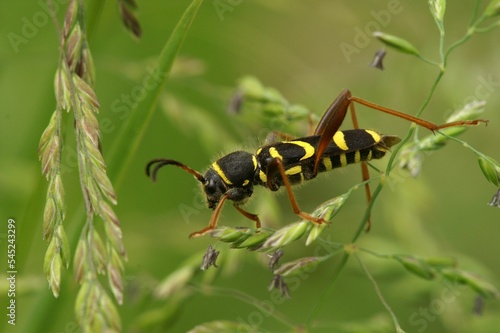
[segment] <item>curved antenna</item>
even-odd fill
[[[181,168],[194,176],[196,179],[202,183],[205,183],[205,179],[202,174],[177,161],[169,159],[159,158],[161,159],[156,159],[152,160],[147,164],[146,168],[146,172],[147,176],[152,178],[153,182],[157,181],[156,180],[156,176],[160,168],[167,165],[174,165]],[[155,166],[151,171],[151,167]]]

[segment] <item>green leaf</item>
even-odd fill
[[[52,198],[47,198],[47,199],[44,210],[43,221],[43,239],[46,240],[50,240],[50,236],[52,238],[53,228],[55,224],[55,213],[56,211],[54,202]]]
[[[181,47],[200,6],[204,0],[193,0],[180,19],[165,45],[152,71],[148,75],[152,75],[156,84],[151,90],[145,89],[146,93],[143,99],[137,103],[137,107],[133,110],[121,128],[114,141],[109,154],[111,163],[109,169],[112,176],[115,187],[118,187],[122,180],[132,159],[136,153],[142,141],[144,135],[157,105],[158,98],[164,87],[167,78],[172,68],[173,63]]]
[[[500,166],[496,161],[479,156],[478,158],[478,162],[481,169],[484,175],[489,182],[496,186],[500,186]]]
[[[394,255],[393,258],[402,264],[406,269],[412,273],[425,279],[431,280],[431,279],[435,278],[435,270],[425,262],[425,260],[419,257],[408,255]]]
[[[259,100],[263,98],[264,94],[264,87],[260,81],[256,78],[252,76],[246,76],[239,79],[238,90],[242,92],[243,96],[250,99]]]
[[[57,233],[60,240],[60,251],[63,262],[63,264],[66,269],[70,267],[69,266],[71,260],[71,256],[70,245],[66,235],[66,233],[61,223],[57,228]]]
[[[465,105],[460,109],[456,110],[446,119],[445,123],[465,120],[474,120],[485,111],[486,101],[482,100],[475,100]]]
[[[216,238],[221,241],[229,243],[238,242],[242,242],[251,236],[255,231],[248,228],[237,228],[222,226],[224,227],[219,227],[213,230],[210,234],[212,237]]]
[[[496,299],[500,298],[500,291],[496,287],[479,275],[474,273],[458,269],[443,269],[441,272],[444,277],[449,281],[458,283],[463,284],[468,286],[477,292],[482,296],[487,299]]]
[[[373,33],[374,38],[375,37],[388,46],[400,51],[404,53],[415,55],[420,55],[420,53],[416,47],[406,40],[396,36],[377,31]]]
[[[261,251],[270,251],[279,248],[288,244],[293,241],[298,239],[302,237],[306,232],[311,223],[312,222],[306,221],[302,221],[300,222],[292,223],[278,230],[265,241],[263,245],[258,249]]]
[[[315,223],[310,231],[306,240],[306,246],[310,245],[311,244],[320,236],[323,231],[328,225],[329,224],[325,223],[319,224]]]
[[[456,258],[443,256],[444,257],[429,257],[424,259],[424,262],[428,265],[434,268],[440,269],[443,268],[451,268],[456,267],[457,263],[457,262]]]
[[[440,149],[450,140],[447,136],[455,137],[458,136],[467,130],[468,126],[455,126],[442,129],[437,133],[433,133],[421,139],[417,146],[418,151],[427,151]],[[463,106],[463,108],[456,110],[446,119],[445,123],[461,121],[468,121],[477,120],[477,117],[485,111],[486,101],[478,101],[476,100]]]
[[[82,283],[84,275],[84,273],[86,269],[85,264],[86,266],[86,262],[85,262],[87,254],[87,244],[85,239],[84,238],[80,238],[78,242],[77,247],[75,251],[74,260],[73,266],[75,279],[77,282]],[[80,288],[81,291],[83,287],[83,284]]]
[[[442,24],[446,8],[446,0],[429,0],[429,6],[432,14],[438,23],[439,21],[441,25]]]
[[[483,16],[488,17],[494,17],[500,15],[500,0],[492,0],[484,11]]]
[[[258,247],[268,238],[272,235],[272,233],[268,231],[258,231],[246,239],[241,242],[235,242],[232,246],[232,247],[237,248],[254,248]]]

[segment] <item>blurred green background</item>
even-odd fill
[[[133,331],[144,314],[169,302],[149,296],[155,285],[193,256],[201,256],[208,245],[216,242],[208,237],[191,240],[187,236],[207,224],[212,211],[196,206],[197,185],[190,175],[172,167],[161,171],[156,185],[145,176],[144,167],[151,158],[170,157],[202,171],[216,158],[235,149],[255,150],[264,138],[267,127],[247,114],[229,115],[226,107],[239,78],[250,73],[283,93],[290,102],[303,104],[320,115],[343,88],[348,88],[357,96],[413,115],[421,106],[437,73],[437,69],[415,58],[388,49],[384,72],[368,66],[381,44],[372,37],[360,37],[360,31],[378,26],[382,31],[407,38],[426,56],[437,61],[439,36],[426,1],[235,1],[226,12],[217,11],[219,0],[207,0],[202,6],[187,37],[145,137],[119,189],[116,211],[120,219],[129,259],[125,267],[125,304],[119,307],[125,331]],[[0,331],[17,332],[79,332],[74,321],[73,305],[78,288],[71,269],[63,273],[60,299],[52,299],[43,272],[43,259],[47,245],[42,239],[41,224],[47,184],[41,173],[37,153],[39,139],[55,107],[53,80],[58,60],[58,38],[51,19],[42,20],[43,2],[1,2],[0,7],[0,185],[2,293],[0,299],[5,299],[6,225],[8,218],[16,219],[18,263],[17,326],[7,325],[3,300]],[[372,231],[361,238],[360,245],[380,253],[407,253],[425,256],[449,255],[457,258],[462,268],[483,274],[493,283],[500,286],[499,243],[499,210],[486,205],[496,190],[484,179],[474,154],[453,142],[444,149],[426,156],[422,173],[416,180],[398,171],[396,184],[385,188],[372,213]],[[127,116],[124,97],[142,83],[189,1],[139,1],[139,17],[144,33],[139,43],[132,40],[121,24],[115,1],[104,1],[90,43],[96,67],[104,159],[109,163],[106,153]],[[499,304],[488,301],[481,317],[472,313],[475,295],[470,289],[460,289],[451,302],[443,302],[444,281],[422,281],[394,263],[362,256],[406,332],[498,332]],[[447,71],[423,117],[441,124],[453,109],[475,98],[488,100],[484,118],[491,120],[487,125],[469,129],[461,138],[480,151],[499,160],[500,125],[500,52],[498,31],[476,35],[451,55]],[[395,331],[371,284],[355,260],[351,260],[328,295],[314,322],[312,332],[365,332],[381,326],[380,332]],[[239,299],[197,291],[185,303],[172,306],[175,320],[168,332],[184,332],[201,323],[221,319],[254,323],[261,331],[284,332],[290,328]],[[221,259],[214,285],[249,294],[262,301],[269,300],[267,288],[271,278],[264,255],[217,244]],[[292,288],[292,299],[274,306],[292,322],[302,323],[328,287],[336,261],[329,261]],[[360,181],[360,170],[354,166],[336,171],[296,190],[302,210],[310,211],[327,199],[341,194]],[[67,207],[66,231],[77,237],[85,220],[75,219],[82,202],[77,170],[72,120],[68,117],[63,165]],[[286,195],[269,193],[259,188],[247,210],[261,214],[274,229],[294,221]],[[356,191],[323,237],[336,242],[349,242],[366,208],[363,191]],[[464,35],[475,1],[449,2],[445,18],[447,45]],[[374,128],[383,133],[404,136],[410,124],[361,107],[357,108],[361,127]],[[314,254],[318,245],[305,246],[299,241],[287,248],[284,262]],[[40,22],[27,41],[13,46],[8,33],[22,34],[23,26],[37,15]],[[234,226],[249,224],[228,205],[219,223]],[[307,123],[291,128],[295,135],[307,133]],[[340,46],[349,44],[357,50],[347,57]],[[186,207],[194,208],[188,219],[182,213]],[[421,309],[430,309],[431,317],[422,316]],[[62,4],[57,14],[62,18]]]

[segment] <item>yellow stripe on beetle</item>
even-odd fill
[[[354,161],[355,163],[359,163],[361,159],[360,151],[358,149],[356,152],[355,150],[354,157]]]
[[[211,167],[222,179],[227,185],[232,185],[232,183],[227,177],[224,173],[223,171],[217,163],[218,162],[214,162],[211,166]]]
[[[381,135],[375,131],[371,130],[365,130],[365,132],[371,135],[375,143],[379,143],[381,140]]]
[[[328,171],[332,170],[333,166],[332,165],[331,159],[328,157],[324,157],[322,161],[324,165],[326,171]]]
[[[276,158],[280,158],[278,159],[283,160],[282,154],[281,156],[275,147],[270,147],[269,149],[269,153],[271,157]]]
[[[293,175],[302,173],[302,167],[299,165],[292,167],[286,170],[285,173],[287,175]]]
[[[259,170],[259,177],[262,182],[265,183],[267,182],[267,177],[265,173],[261,170]]]
[[[334,134],[333,139],[334,142],[340,149],[345,151],[349,149],[346,142],[344,137],[344,133],[342,131],[338,131]]]
[[[346,155],[347,154],[343,153],[339,155],[339,158],[341,166],[343,167],[347,166],[347,160]]]
[[[256,170],[258,165],[257,159],[255,155],[254,156],[253,154],[252,159],[254,170]]]
[[[311,157],[315,154],[315,148],[310,144],[306,142],[302,141],[286,141],[285,143],[293,144],[299,146],[303,148],[305,152],[303,157],[299,159],[302,160],[307,159]]]

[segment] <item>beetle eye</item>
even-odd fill
[[[216,192],[217,187],[215,181],[212,179],[208,179],[204,186],[204,188],[206,193],[208,194],[212,194]]]

